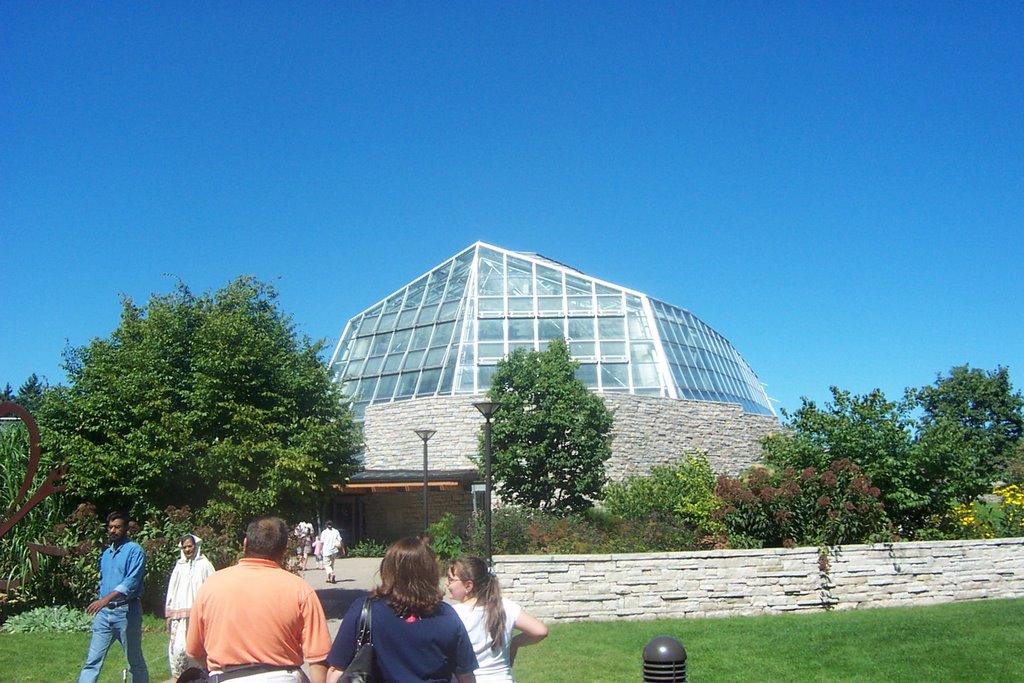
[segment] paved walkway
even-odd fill
[[[343,616],[352,603],[363,598],[369,590],[379,583],[380,558],[344,558],[335,561],[335,574],[337,582],[333,584],[326,583],[326,573],[321,569],[316,569],[313,560],[309,562],[309,569],[302,573],[303,578],[315,588],[325,610],[332,639],[336,634]]]

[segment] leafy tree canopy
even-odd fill
[[[361,444],[357,427],[318,355],[323,345],[297,335],[290,320],[279,308],[273,287],[243,276],[215,293],[196,296],[180,283],[170,295],[153,295],[144,307],[124,298],[120,324],[111,336],[66,352],[64,363],[71,385],[55,387],[47,393],[42,418],[46,445],[53,458],[70,464],[69,492],[104,509],[123,508],[142,516],[170,505],[204,508],[213,516],[229,512],[244,518],[264,512],[308,509],[313,496],[331,482],[346,479],[356,468],[353,456]]]
[[[934,385],[908,390],[901,402],[888,401],[879,389],[860,397],[832,387],[833,400],[820,409],[805,398],[801,407],[788,418],[787,431],[767,437],[763,443],[766,463],[781,467],[815,467],[820,469],[843,457],[855,462],[880,490],[890,518],[908,530],[920,528],[929,516],[944,513],[955,504],[965,502],[988,490],[992,482],[1002,477],[1019,452],[1024,421],[1021,393],[1013,391],[1006,368],[989,372],[962,366],[953,368],[947,378],[940,375]]]
[[[500,403],[492,424],[492,442],[494,457],[492,473],[496,489],[507,502],[542,510],[579,511],[590,507],[592,499],[598,497],[606,480],[604,465],[611,454],[610,435],[613,419],[602,398],[591,391],[575,377],[576,362],[572,361],[565,339],[552,340],[548,349],[541,352],[518,349],[498,364],[487,398]]]

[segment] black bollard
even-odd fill
[[[643,669],[643,683],[686,683],[686,652],[684,647],[677,639],[667,636],[662,636],[652,639],[645,647],[643,653],[644,664]]]

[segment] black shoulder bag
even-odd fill
[[[382,679],[377,668],[371,638],[372,616],[371,601],[368,596],[364,602],[360,616],[358,628],[357,648],[352,660],[345,669],[339,683],[382,683]]]

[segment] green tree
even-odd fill
[[[555,339],[542,353],[518,349],[498,364],[487,398],[500,403],[492,423],[493,473],[496,490],[508,503],[539,509],[569,512],[587,509],[599,494],[606,480],[604,465],[611,454],[610,435],[613,419],[602,398],[589,390],[574,374],[578,364],[572,360],[565,339]]]
[[[44,393],[47,387],[34,372],[26,380],[19,388],[16,396],[13,400],[34,415],[38,412],[42,404]]]
[[[228,512],[243,519],[267,511],[289,512],[309,509],[318,493],[331,483],[346,479],[357,467],[353,456],[361,444],[358,431],[319,354],[323,345],[297,335],[290,319],[279,309],[274,288],[251,278],[239,278],[215,293],[195,296],[181,283],[170,295],[152,296],[145,307],[124,298],[120,325],[109,337],[66,352],[65,366],[71,385],[49,390],[43,412],[44,440],[53,460],[69,463],[69,493],[102,509],[127,508],[140,520],[171,505],[204,509],[211,518]]]
[[[791,416],[785,412],[787,431],[767,436],[763,441],[765,463],[781,470],[790,467],[798,471],[810,467],[824,471],[836,460],[847,459],[857,464],[862,472],[880,489],[887,512],[894,522],[915,529],[932,510],[933,500],[927,470],[918,459],[923,454],[914,447],[914,423],[907,403],[889,401],[878,388],[860,397],[832,386],[833,400],[821,408],[804,397],[801,407]]]
[[[965,503],[987,490],[994,479],[1000,477],[1014,460],[1024,432],[1024,399],[1019,392],[1014,392],[1007,369],[1001,367],[989,372],[964,365],[953,368],[947,377],[939,374],[934,384],[906,392],[908,400],[921,411],[918,430],[919,447],[929,454],[927,460],[937,469],[936,480],[940,495]]]

